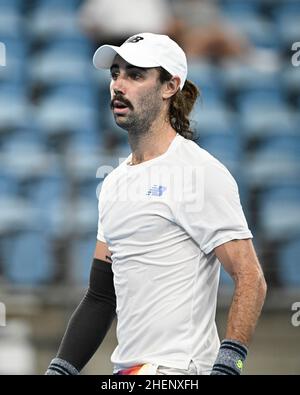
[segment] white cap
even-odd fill
[[[151,33],[141,33],[133,36],[128,39],[120,46],[104,45],[98,48],[95,53],[93,58],[93,62],[96,68],[101,69],[107,69],[111,67],[114,57],[118,54],[127,62],[135,66],[144,68],[153,67],[162,67],[173,76],[178,76],[180,79],[180,89],[183,88],[187,75],[187,62],[185,53],[178,44],[166,35],[163,35]]]

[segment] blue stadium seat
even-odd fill
[[[28,29],[30,33],[35,40],[42,41],[48,41],[55,38],[82,38],[84,35],[80,28],[78,24],[78,19],[75,10],[57,8],[53,7],[47,7],[43,8],[39,8],[35,9],[31,16],[30,21],[28,24]],[[60,4],[64,4],[61,1]]]
[[[289,185],[283,185],[281,184],[277,187],[270,188],[264,192],[260,199],[259,207],[261,228],[266,238],[272,240],[286,240],[300,233],[300,185],[298,180],[298,183]]]
[[[10,176],[4,172],[2,171],[0,171],[0,196],[11,195],[16,195],[18,192],[18,185],[16,179]]]
[[[245,2],[244,0],[221,0],[220,4],[221,6],[222,14],[229,15],[254,15],[258,15],[260,11],[261,1],[262,0],[253,0]]]
[[[213,133],[217,133],[231,131],[236,130],[237,124],[237,114],[227,109],[223,103],[218,104],[216,103],[205,102],[205,97],[203,102],[197,101],[191,115],[192,126],[199,132],[200,136]]]
[[[51,40],[47,44],[43,46],[43,53],[54,53],[58,55],[63,53],[68,54],[68,56],[76,54],[77,55],[90,60],[92,59],[94,49],[92,43],[92,41],[87,38],[83,36],[81,37],[77,37],[73,38],[71,37],[55,39]]]
[[[7,58],[6,61],[6,67],[0,67],[0,90],[1,88],[1,83],[21,84],[25,84],[26,82],[26,65],[24,68],[24,58],[23,61],[16,58]]]
[[[97,231],[98,215],[98,203],[96,193],[97,181],[95,177],[94,192],[92,198],[84,198],[78,199],[74,201],[73,210],[73,216],[72,221],[74,234],[78,236],[85,236],[90,233]]]
[[[298,109],[300,109],[300,95],[298,98],[298,104],[297,102],[298,106]],[[297,121],[299,122],[300,121],[300,117],[298,113]]]
[[[34,143],[19,141],[13,140],[15,141],[8,140],[5,145],[2,157],[3,163],[6,169],[7,173],[12,175],[20,180],[24,180],[43,176],[49,172],[49,170],[55,168],[57,162],[57,158],[49,153],[38,143]]]
[[[274,136],[267,138],[262,141],[263,145],[262,144],[262,149],[265,154],[276,155],[279,159],[281,154],[284,155],[286,154],[290,156],[290,158],[296,160],[300,162],[300,134],[282,134],[280,135]]]
[[[0,195],[0,234],[3,235],[22,230],[29,229],[33,222],[36,216],[36,212],[30,203],[24,199],[19,197],[14,194]]]
[[[29,117],[28,104],[27,98],[23,88],[17,84],[2,83],[0,87],[0,129],[15,128],[20,128],[25,127]]]
[[[277,32],[274,28],[274,24],[269,20],[258,13],[250,11],[252,12],[230,12],[225,14],[226,18],[230,24],[240,32],[244,34],[256,47],[275,48],[275,50],[278,46]]]
[[[90,124],[92,125],[85,125],[81,128],[76,129],[73,133],[69,140],[68,149],[76,149],[76,147],[81,147],[81,149],[89,151],[89,149],[93,150],[96,147],[103,149],[105,144],[104,139],[104,134],[102,129],[99,124],[99,126]]]
[[[291,43],[296,42],[294,41],[299,41],[299,34],[300,12],[300,5],[298,1],[283,1],[281,5],[274,10],[274,18],[277,28],[281,45],[290,47]]]
[[[245,176],[247,180],[249,187],[254,188],[261,188],[267,185],[271,185],[279,182],[283,180],[288,180],[292,181],[298,178],[300,170],[299,162],[290,159],[290,157],[282,155],[279,157],[275,155],[264,155],[249,155],[247,158],[246,163],[244,167]]]
[[[22,85],[8,82],[6,83],[2,82],[0,92],[0,97],[2,98],[7,97],[13,102],[22,99],[26,100],[27,99],[26,94],[27,93],[25,87]]]
[[[284,102],[279,100],[277,104],[275,100],[268,100],[266,95],[266,99],[250,101],[244,101],[241,105],[240,117],[242,130],[243,134],[249,138],[253,137],[257,138],[265,137],[269,135],[284,134],[282,133],[292,134],[295,129],[295,124],[296,120],[292,109]]]
[[[27,88],[28,82],[28,65],[27,61],[28,49],[28,45],[27,41],[23,36],[18,38],[13,38],[6,35],[0,35],[0,42],[5,45],[5,67],[0,66],[0,92],[1,90],[1,84],[4,84],[8,86],[18,86],[24,90]]]
[[[60,12],[68,11],[72,11],[76,12],[79,6],[82,2],[82,0],[64,0],[63,2],[60,0],[39,0],[36,5],[36,9],[41,10],[41,9],[46,10],[56,9],[62,11]]]
[[[51,85],[59,83],[87,84],[93,82],[93,71],[94,73],[91,58],[71,50],[70,52],[52,50],[54,51],[44,51],[33,56],[30,61],[30,70],[29,68],[30,77],[33,83],[38,83],[46,85]]]
[[[22,17],[15,9],[11,8],[6,9],[4,8],[0,9],[0,41],[3,41],[1,36],[4,36],[12,38],[21,38],[24,33],[24,26]]]
[[[36,213],[30,225],[30,229],[35,230],[42,230],[53,240],[62,239],[69,236],[72,228],[71,220],[72,218],[72,202],[70,199],[70,192],[71,192],[69,180],[61,176],[53,174],[53,176],[48,176],[35,180],[30,180],[23,190],[26,195],[27,200],[34,206]]]
[[[241,112],[245,112],[250,111],[254,108],[259,107],[269,107],[270,105],[274,105],[281,106],[285,105],[285,99],[279,86],[275,83],[273,83],[272,87],[265,88],[261,87],[257,89],[253,86],[245,92],[239,94],[237,98],[238,100],[238,107]]]
[[[29,43],[25,36],[17,37],[12,37],[5,35],[0,35],[0,41],[4,43],[6,47],[6,51],[7,65],[9,66],[11,62],[19,61],[23,61],[23,72],[26,71],[26,76],[27,74],[27,58],[29,51]]]
[[[224,68],[220,69],[220,74],[219,74],[222,84],[227,91],[233,91],[240,90],[247,82],[248,78],[245,78],[251,73],[251,69],[245,65],[239,62],[235,61],[235,62],[231,61],[224,64]]]
[[[112,156],[108,154],[103,150],[99,149],[95,146],[92,150],[91,147],[77,146],[71,146],[66,152],[66,160],[69,173],[72,177],[75,182],[80,182],[89,179],[94,180],[98,171],[98,178],[102,178],[102,174],[106,174],[114,169],[118,164],[119,159],[117,155]]]
[[[300,246],[300,238],[296,238],[296,239],[289,241],[282,246],[279,251],[278,256],[278,272],[281,283],[286,287],[296,287],[300,288],[300,272],[299,268]]]
[[[50,239],[42,232],[29,232],[24,232],[12,238],[8,246],[4,246],[5,255],[4,262],[4,273],[8,280],[15,284],[28,286],[39,285],[51,282],[54,272],[54,263],[52,247]]]
[[[263,193],[263,197],[261,199],[261,203],[264,205],[271,201],[289,201],[293,202],[298,200],[300,205],[300,181],[296,179],[294,183],[288,182],[284,182],[284,181],[279,184],[267,187],[265,189]]]
[[[6,11],[9,10],[17,12],[15,11],[20,11],[21,8],[23,4],[22,5],[23,1],[21,0],[0,0],[0,12],[4,10]]]
[[[237,176],[240,169],[240,164],[242,152],[242,146],[240,137],[238,134],[230,133],[212,133],[209,135],[205,135],[199,138],[199,145],[210,153],[223,163],[230,170],[234,176]]]
[[[98,98],[97,93],[92,85],[85,83],[86,84],[74,83],[59,83],[61,84],[56,84],[49,88],[47,92],[46,98],[51,99],[60,99],[67,102],[73,101],[71,102],[77,103],[83,106],[98,109]]]
[[[40,130],[35,127],[33,120],[30,120],[30,124],[27,124],[25,128],[19,129],[15,129],[8,134],[5,138],[4,143],[5,149],[9,150],[15,147],[19,147],[23,145],[26,147],[28,145],[35,146],[41,150],[45,148],[47,141],[44,137]]]
[[[89,200],[91,204],[95,204],[95,200],[97,197],[97,190],[100,180],[90,177],[92,178],[90,178],[86,180],[82,180],[76,184],[76,197],[77,195],[80,200]]]
[[[94,108],[91,107],[90,103],[85,103],[78,97],[72,97],[61,95],[46,96],[41,102],[39,106],[36,110],[36,119],[42,131],[49,135],[65,133],[69,133],[80,128],[84,128],[85,123],[89,124],[92,120],[96,124],[98,117],[98,111]]]
[[[27,83],[27,77],[28,71],[27,62],[28,46],[27,41],[23,37],[19,38],[13,38],[6,36],[0,35],[0,40],[5,46],[5,60],[6,64],[5,67],[0,67],[0,84],[2,83],[9,84],[17,86],[26,87]]]
[[[200,94],[197,100],[202,103],[203,103],[203,107],[204,106],[208,105],[209,107],[216,106],[221,106],[223,103],[225,99],[225,93],[221,87],[214,89],[205,86],[201,89],[200,90]]]
[[[69,191],[68,189],[69,185],[68,180],[60,174],[53,174],[52,176],[49,174],[35,181],[36,182],[29,183],[28,188],[27,197],[36,208],[42,210],[49,206],[53,201],[57,201],[67,199]]]
[[[70,236],[72,229],[72,206],[70,203],[70,199],[66,200],[62,198],[56,198],[51,200],[47,209],[43,208],[39,213],[38,223],[36,223],[36,226],[42,226],[50,237],[55,240],[60,240]]]
[[[298,12],[298,14],[286,16],[282,15],[278,23],[278,25],[277,30],[278,28],[279,43],[281,43],[281,46],[290,48],[292,43],[298,41],[299,41],[299,30],[300,12]]]
[[[89,235],[82,237],[78,239],[74,239],[71,246],[71,254],[70,261],[72,262],[71,271],[71,277],[74,282],[83,286],[87,286],[88,284],[91,264],[93,259],[94,252],[96,244],[96,231],[95,231]]]
[[[206,88],[217,90],[220,88],[218,77],[218,68],[215,66],[202,60],[197,60],[195,59],[189,63],[188,74],[187,78],[194,82],[200,91],[204,90]]]
[[[262,139],[260,147],[246,157],[245,174],[249,184],[253,187],[261,187],[284,182],[293,182],[299,178],[300,165],[299,154],[299,136],[295,135],[283,135],[275,135]]]
[[[288,94],[295,94],[299,95],[300,93],[300,77],[299,68],[297,67],[291,67],[291,63],[287,63],[281,74],[281,82],[283,90]]]
[[[237,93],[241,92],[241,93],[245,92],[261,90],[274,92],[274,89],[279,90],[279,85],[280,75],[278,72],[268,68],[268,70],[263,71],[237,61],[232,61],[229,63],[224,65],[224,67],[219,70],[220,78],[225,89],[230,92],[233,91]],[[270,63],[270,59],[268,59],[268,63]]]
[[[279,6],[275,8],[274,13],[277,14],[293,15],[294,13],[299,11],[300,13],[300,3],[296,0],[286,0],[279,2]]]

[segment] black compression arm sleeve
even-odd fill
[[[89,288],[81,302],[73,314],[70,320],[60,346],[57,357],[67,361],[80,371],[86,364],[94,354],[100,345],[108,331],[115,317],[116,301],[111,264],[94,258],[91,270]]]

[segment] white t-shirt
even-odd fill
[[[97,239],[106,242],[112,254],[112,265],[117,302],[117,334],[118,344],[110,359],[118,370],[145,363],[152,363],[186,370],[191,360],[195,361],[199,372],[209,372],[218,353],[219,339],[215,323],[215,316],[220,265],[214,253],[215,247],[233,239],[252,238],[240,202],[237,185],[230,173],[219,161],[195,143],[177,134],[164,154],[134,166],[128,165],[131,155],[105,178],[99,197],[99,222]]]

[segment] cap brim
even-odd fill
[[[97,49],[93,57],[93,62],[94,66],[98,69],[109,69],[112,65],[114,59],[117,54],[121,56],[125,61],[133,65],[140,67],[158,67],[160,66],[155,60],[150,58],[148,54],[143,51],[139,48],[135,48],[134,46],[121,46],[121,47],[109,45],[103,45]]]

